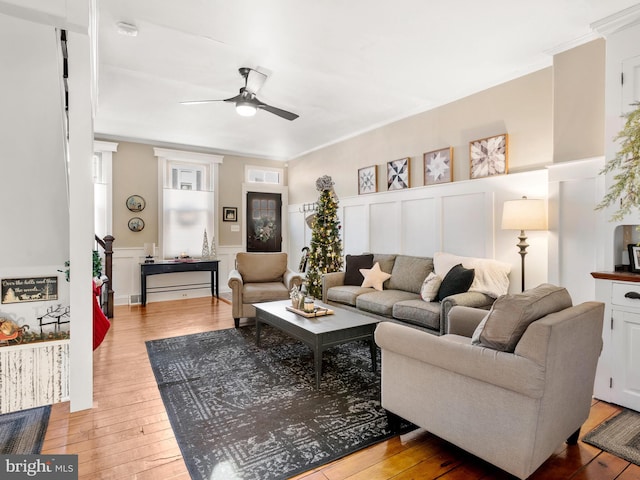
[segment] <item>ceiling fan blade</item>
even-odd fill
[[[204,100],[184,101],[180,102],[180,104],[187,105],[202,104],[218,102],[235,102],[241,99],[241,95],[237,95],[235,96],[230,98],[224,99],[216,99]]]
[[[258,108],[265,110],[282,118],[292,121],[299,117],[297,114],[280,109],[260,102]]]
[[[267,79],[267,75],[252,69],[250,69],[247,75],[246,80],[246,84],[245,89],[249,92],[255,94],[257,93]]]

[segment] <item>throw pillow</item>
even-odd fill
[[[479,337],[481,345],[498,350],[512,353],[520,339],[529,325],[535,321],[549,314],[572,307],[572,300],[566,289],[549,284],[543,284],[520,294],[510,294],[499,297],[492,307]]]
[[[374,266],[370,269],[360,269],[360,271],[364,277],[364,280],[361,286],[364,287],[372,287],[376,290],[381,291],[383,290],[383,283],[392,276],[391,275],[382,271],[380,267],[379,263],[376,262]]]
[[[481,321],[477,326],[473,333],[471,343],[474,345],[479,345],[481,344],[480,337],[488,318],[490,313],[487,313]]]
[[[480,292],[495,298],[508,293],[509,285],[509,274],[511,270],[510,264],[492,259],[485,258],[467,257],[441,252],[436,252],[433,257],[434,271],[439,275],[444,278],[450,269],[457,264],[461,264],[466,268],[471,268],[475,269],[475,276],[469,291]]]
[[[345,260],[345,270],[344,285],[360,286],[363,282],[364,278],[359,269],[371,269],[373,265],[373,254],[353,255],[347,254]]]
[[[425,279],[423,283],[421,288],[420,293],[422,299],[427,302],[431,302],[435,300],[438,296],[438,292],[442,282],[442,278],[437,275],[432,271]]]
[[[475,269],[466,269],[460,264],[458,264],[449,270],[449,271],[443,279],[439,289],[437,299],[440,301],[449,296],[468,291],[475,277]]]

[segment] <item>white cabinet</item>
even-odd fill
[[[599,361],[594,390],[594,397],[639,411],[640,411],[640,282],[623,280],[640,280],[640,275],[634,275],[621,273],[601,274],[596,273],[596,295],[598,300],[606,303],[603,331],[604,346]]]

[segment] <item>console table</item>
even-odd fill
[[[207,260],[205,261],[195,260],[193,261],[164,261],[152,263],[141,263],[141,302],[142,306],[146,306],[147,294],[147,276],[152,275],[182,272],[207,271],[211,271],[211,292],[212,296],[219,297],[218,286],[218,268],[219,260]]]

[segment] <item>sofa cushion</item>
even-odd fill
[[[391,274],[395,260],[397,255],[395,254],[378,254],[374,253],[373,262],[375,263],[379,263],[382,271]]]
[[[364,287],[372,287],[376,290],[381,291],[383,290],[383,283],[392,276],[388,273],[384,272],[380,269],[380,265],[376,262],[371,269],[360,269],[360,273],[364,276],[364,280],[361,286]]]
[[[527,328],[531,323],[549,314],[563,310],[572,306],[572,301],[567,289],[549,284],[543,284],[519,294],[510,294],[499,297],[494,304],[487,317],[484,327],[479,336],[481,345],[505,352],[513,352],[517,344]]]
[[[419,295],[414,293],[397,290],[385,290],[381,291],[376,291],[359,295],[356,300],[356,308],[383,316],[392,317],[393,307],[399,301],[415,299],[420,299]]]
[[[431,258],[402,255],[398,255],[395,260],[391,273],[391,277],[385,287],[389,289],[402,290],[414,293],[419,294],[421,289],[422,284],[429,273],[433,271],[433,261]]]
[[[287,269],[287,253],[255,253],[239,252],[236,256],[236,268],[242,277],[244,283],[276,282],[281,281]]]
[[[366,293],[370,293],[374,291],[374,288],[364,288],[360,286],[335,286],[327,289],[327,300],[329,301],[355,306],[357,297],[362,294]]]
[[[442,278],[434,273],[436,272],[431,272],[425,279],[421,287],[420,294],[423,301],[427,302],[431,302],[437,299],[438,293],[440,287],[442,282]]]
[[[358,286],[362,285],[364,278],[359,269],[371,269],[373,266],[373,254],[353,255],[347,254],[345,258],[345,268],[344,285],[351,285]]]
[[[393,306],[392,313],[393,318],[423,327],[427,327],[436,330],[440,330],[440,304],[437,302],[426,302],[420,299],[413,299],[396,302]]]
[[[469,291],[480,292],[495,298],[508,293],[509,283],[509,274],[511,270],[510,264],[492,259],[485,258],[465,257],[442,252],[435,252],[433,259],[435,273],[444,278],[444,277],[452,267],[458,264],[462,264],[466,268],[471,268],[475,269],[475,276]]]
[[[460,263],[449,270],[447,274],[444,277],[438,292],[438,302],[449,296],[468,291],[473,281],[475,274],[475,269],[466,269]]]
[[[283,283],[279,282],[261,282],[257,283],[243,284],[243,303],[250,304],[268,301],[282,300],[289,299],[289,291]]]

